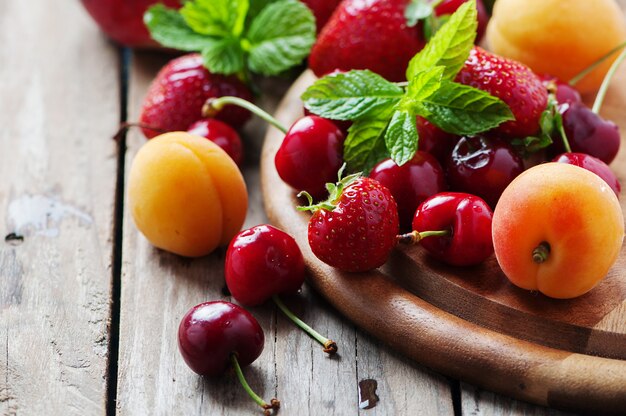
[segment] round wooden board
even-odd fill
[[[573,300],[556,300],[516,288],[507,281],[493,258],[480,267],[460,269],[447,267],[431,259],[418,247],[396,249],[387,264],[379,270],[360,274],[342,273],[320,262],[311,252],[307,239],[308,214],[294,209],[299,203],[294,192],[279,177],[274,166],[274,156],[284,136],[277,129],[270,129],[265,139],[261,162],[261,172],[265,209],[271,222],[293,235],[302,249],[309,271],[309,283],[343,314],[363,329],[414,360],[445,374],[515,398],[557,408],[579,411],[625,412],[626,405],[626,246],[622,250],[618,261],[604,280],[588,294]],[[284,98],[275,115],[283,124],[288,125],[303,114],[300,94],[315,80],[311,72],[305,72],[294,84]],[[626,92],[612,87],[603,108],[603,115],[619,124],[624,138],[626,129]],[[626,183],[626,145],[612,165],[622,183]],[[626,67],[613,82],[613,86],[626,85]],[[625,199],[621,198],[622,210],[626,208]]]

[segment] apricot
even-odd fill
[[[492,18],[488,26],[486,38],[490,48],[494,53],[519,61],[527,65],[537,73],[553,75],[564,81],[568,81],[584,69],[614,48],[626,41],[626,21],[623,12],[614,0],[498,0],[495,4]],[[596,92],[617,54],[605,61],[575,86],[583,93]]]
[[[615,193],[600,177],[591,172],[577,166],[554,163],[546,163],[532,168],[519,175],[505,190],[495,208],[492,226],[492,234],[496,258],[503,272],[513,284],[528,290],[537,290],[552,298],[571,298],[579,296],[592,289],[607,273],[618,257],[624,237],[624,217]]]
[[[219,246],[227,245],[241,227],[246,216],[248,196],[244,179],[236,164],[221,148],[207,139],[184,132],[173,132],[158,136],[145,143],[135,156],[129,175],[128,186],[129,204],[136,226],[154,246],[186,257],[199,257],[209,253]]]

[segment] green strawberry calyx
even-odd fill
[[[326,189],[329,195],[327,199],[318,203],[314,203],[313,197],[308,192],[304,191],[298,193],[297,197],[305,197],[309,204],[305,206],[299,206],[296,208],[300,211],[308,211],[315,212],[321,209],[332,211],[336,208],[345,188],[363,175],[360,173],[356,173],[343,177],[343,174],[346,168],[346,164],[344,163],[338,172],[338,183],[326,183]]]

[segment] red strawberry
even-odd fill
[[[361,272],[376,268],[384,264],[396,243],[396,238],[399,228],[397,205],[390,192],[375,179],[351,176],[338,183],[335,192],[331,192],[330,201],[308,208],[315,211],[309,222],[308,231],[309,244],[314,254],[321,260],[329,265],[344,271],[353,272]]]
[[[196,121],[201,118],[202,106],[208,98],[224,96],[236,96],[251,101],[252,95],[246,86],[236,77],[211,74],[202,64],[202,57],[198,54],[188,54],[170,61],[157,75],[151,84],[144,100],[139,122],[163,131],[185,131]],[[251,116],[248,111],[236,106],[230,106],[221,111],[217,118],[234,127],[242,126]],[[147,129],[143,129],[144,134],[149,138],[156,136],[160,132]]]
[[[320,34],[317,41],[313,47],[309,59],[309,66],[318,77],[336,70],[368,69],[379,74],[390,81],[404,81],[406,68],[411,58],[425,46],[420,25],[408,28],[404,11],[411,0],[344,0],[337,8]]]
[[[539,123],[542,112],[546,109],[548,96],[547,90],[543,85],[541,79],[527,67],[521,63],[492,54],[476,46],[471,52],[463,68],[457,76],[456,81],[483,90],[504,101],[510,108],[516,120],[505,122],[499,126],[496,131],[510,137],[524,137],[536,134],[540,128]]]
[[[317,32],[319,33],[325,25],[340,2],[341,4],[341,0],[300,0],[310,8],[313,13],[315,17],[316,21]]]

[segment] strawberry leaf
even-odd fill
[[[314,16],[308,7],[299,1],[295,0],[283,0],[270,4],[260,12],[252,22],[246,37],[250,44],[249,66],[252,71],[267,75],[276,75],[295,65],[299,64],[308,54],[315,40],[316,29]]]
[[[399,102],[405,92],[399,86],[368,70],[355,70],[345,73],[337,73],[326,76],[318,80],[305,91],[301,97],[306,108],[315,114],[335,120],[357,120],[364,117],[374,116],[382,110],[391,108]]]
[[[419,103],[418,114],[445,131],[451,133],[459,135],[472,135],[495,128],[503,122],[509,120],[514,120],[514,116],[508,106],[501,100],[484,91],[464,85],[444,80],[439,90]]]
[[[418,141],[418,133],[416,127],[416,117],[414,113],[404,110],[399,111],[395,111],[385,133],[385,141],[387,149],[390,151],[391,157],[397,165],[401,166],[410,160],[414,155],[417,149]]]
[[[231,0],[227,1],[205,0],[197,0],[190,2],[186,2],[180,12],[188,26],[195,32],[200,34],[218,37],[240,36],[243,30],[244,23],[249,6],[249,0]]]
[[[474,44],[477,31],[477,12],[475,0],[471,0],[461,5],[458,9],[434,35],[424,48],[424,49],[412,58],[407,69],[407,80],[413,79],[418,72],[426,70],[434,66],[442,66],[446,68],[444,75],[444,79],[453,79],[463,66]]]
[[[356,172],[358,171],[369,172],[373,166],[390,155],[385,144],[385,132],[392,114],[390,109],[380,113],[375,117],[358,120],[353,123],[349,129],[348,135],[344,143],[344,161],[347,163],[349,171]]]
[[[236,73],[241,72],[244,68],[244,53],[240,46],[238,41],[234,38],[221,38],[209,43],[202,51],[203,62],[205,67],[211,72],[216,73]]]
[[[179,12],[173,9],[169,9],[160,3],[150,7],[144,15],[144,22],[150,31],[152,38],[164,46],[185,51],[194,51],[203,50],[212,39],[193,31],[187,24]]]

